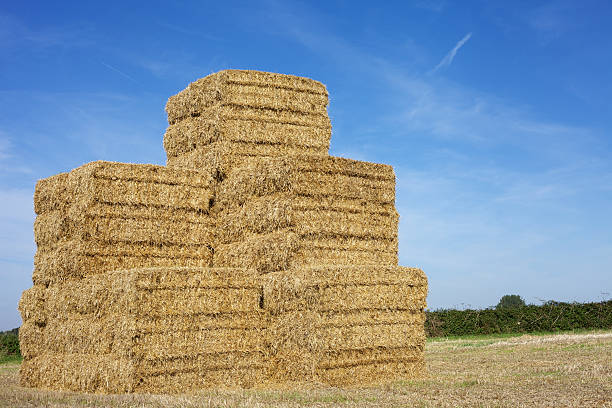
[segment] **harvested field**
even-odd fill
[[[195,394],[167,395],[134,394],[126,395],[99,395],[49,391],[24,388],[19,385],[19,363],[9,363],[0,366],[0,407],[20,406],[62,408],[89,406],[126,408],[147,406],[156,407],[286,407],[390,407],[403,406],[426,407],[515,407],[519,406],[540,407],[612,407],[612,332],[592,332],[582,334],[505,337],[484,336],[450,340],[436,339],[427,341],[425,351],[428,376],[422,379],[394,382],[378,386],[342,389],[325,387],[317,384],[302,385],[280,390],[231,390],[201,391]]]

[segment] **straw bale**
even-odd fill
[[[35,253],[34,264],[33,281],[37,284],[48,285],[52,283],[81,278],[114,270],[148,267],[178,266],[205,267],[212,265],[213,249],[208,245],[176,245],[139,243],[103,242],[76,240],[61,241],[51,249],[40,249]]]
[[[239,166],[235,166],[218,188],[215,203],[222,208],[229,208],[244,204],[253,198],[282,192],[295,196],[316,198],[323,197],[330,199],[353,200],[353,205],[357,206],[363,203],[374,203],[393,204],[395,197],[395,177],[391,166],[362,162],[334,157],[301,156],[290,158],[271,158],[267,160],[246,160]]]
[[[52,210],[64,209],[70,204],[85,207],[97,203],[183,208],[200,211],[208,211],[214,185],[210,176],[193,170],[179,169],[169,169],[163,166],[96,161],[81,166],[68,173],[63,173],[38,182],[34,197],[36,213],[40,214]]]
[[[427,278],[420,269],[397,266],[369,265],[352,266],[347,265],[337,266],[325,265],[323,266],[298,268],[289,272],[278,272],[264,276],[264,296],[266,309],[273,313],[304,310],[329,311],[343,311],[363,309],[382,309],[423,310],[426,305],[427,285]]]
[[[164,135],[164,147],[168,157],[176,157],[199,148],[200,149],[214,142],[238,142],[256,144],[262,144],[278,146],[282,145],[299,147],[314,153],[327,154],[329,148],[331,133],[331,126],[310,126],[252,120],[234,119],[222,120],[210,119],[204,116],[187,118],[169,126]]]
[[[169,123],[173,123],[182,118],[190,116],[194,116],[216,104],[231,104],[264,108],[272,110],[309,111],[319,112],[327,106],[327,92],[323,84],[306,78],[253,71],[242,71],[228,70],[213,74],[189,84],[187,88],[169,99],[166,108]]]
[[[118,303],[118,299],[125,299],[126,291],[138,291],[140,304],[134,312],[140,317],[168,317],[174,311],[191,315],[207,313],[248,312],[259,311],[260,287],[256,282],[258,278],[253,271],[234,268],[216,268],[182,267],[173,267],[141,268],[117,271],[92,276],[80,282],[66,282],[47,288],[46,313],[62,316],[72,313],[87,314],[121,313],[127,305]],[[225,303],[228,297],[227,290],[245,291],[240,297],[229,298],[230,303]],[[182,290],[185,295],[182,299],[173,297],[172,291]],[[209,302],[204,301],[207,296],[211,298]]]
[[[295,254],[299,248],[297,235],[290,233],[275,233],[277,232],[263,235],[255,235],[248,238],[242,242],[216,246],[213,258],[213,266],[218,267],[232,267],[253,269],[260,273],[264,273],[272,271],[285,270],[292,265]]]
[[[168,327],[157,327],[155,333],[141,329],[134,314],[124,315],[116,313],[100,316],[86,314],[66,319],[60,318],[49,319],[44,326],[28,321],[24,322],[20,328],[21,352],[24,358],[32,358],[46,353],[63,354],[69,353],[92,354],[113,354],[123,357],[164,359],[192,357],[204,353],[250,352],[263,349],[264,343],[262,314],[253,312],[249,315],[250,325],[231,327],[198,327],[192,322],[187,330],[175,331]],[[173,319],[191,323],[193,315],[172,314]],[[190,296],[182,290],[176,290],[172,296]],[[137,343],[131,340],[130,335],[138,338]]]
[[[46,288],[42,285],[35,285],[23,292],[18,304],[18,309],[20,313],[23,322],[30,321],[40,324],[44,323],[46,319],[45,306]]]
[[[63,208],[70,200],[70,196],[67,191],[67,183],[68,173],[60,173],[51,177],[39,180],[36,185],[34,195],[34,209],[36,214],[40,214],[54,209]]]
[[[312,155],[321,156],[328,152],[319,148],[307,147],[288,145],[260,144],[258,143],[225,141],[223,142],[215,142],[200,148],[195,149],[182,155],[167,158],[167,166],[173,168],[197,169],[202,172],[208,173],[219,179],[223,179],[231,170],[242,165],[245,161],[252,160],[266,160],[280,156],[287,156],[291,157]]]
[[[180,169],[169,169],[163,166],[119,163],[99,161],[86,164],[70,172],[66,182],[68,191],[73,197],[75,206],[84,207],[96,203],[103,203],[178,208],[184,208],[206,212],[209,208],[210,201],[213,196],[213,181],[209,175],[192,170]]]
[[[267,333],[271,376],[274,381],[321,381],[332,385],[365,384],[383,381],[389,379],[408,378],[422,373],[425,340],[424,325],[424,310],[427,291],[427,279],[420,269],[395,266],[319,266],[272,273],[263,277],[264,293],[264,307],[272,316]]]
[[[107,242],[116,242],[193,245],[212,244],[214,237],[214,227],[213,220],[204,212],[181,210],[170,210],[166,208],[149,207],[117,206],[100,204],[85,210],[74,208],[68,211],[54,210],[37,216],[34,226],[35,240],[39,248],[50,246],[63,239],[72,239],[93,240]]]
[[[25,322],[22,331],[24,362],[21,381],[26,385],[52,388],[101,392],[152,391],[159,392],[208,387],[219,384],[230,386],[244,383],[236,376],[244,371],[252,383],[264,381],[263,377],[266,317],[261,305],[261,285],[254,271],[224,268],[144,268],[111,272],[90,277],[77,282],[58,283],[46,289],[45,313],[52,317],[43,325]],[[163,386],[156,378],[189,375],[191,383],[172,382],[172,387]],[[62,371],[50,369],[51,365],[62,367]],[[92,367],[87,361],[99,363]],[[119,370],[121,374],[106,371]],[[112,365],[110,361],[122,362]]]
[[[20,371],[22,386],[83,392],[114,393],[136,392],[141,393],[185,393],[213,387],[239,387],[248,388],[260,383],[265,376],[264,365],[258,353],[209,354],[190,360],[182,366],[175,364],[186,360],[143,360],[137,361],[108,354],[47,354],[23,361]],[[233,364],[232,361],[243,361],[242,365]]]
[[[296,233],[284,230],[271,233],[247,236],[243,241],[227,244],[217,245],[213,257],[213,265],[219,267],[236,267],[253,269],[261,273],[286,270],[303,266],[326,265],[396,265],[398,260],[394,244],[391,251],[387,252],[371,250],[353,250],[350,246],[333,248],[328,245],[317,246],[312,240],[302,240]],[[369,241],[363,239],[364,243]]]
[[[392,256],[398,252],[398,242],[397,238],[391,239],[369,239],[351,236],[329,236],[312,234],[300,237],[300,241],[304,248],[309,248],[315,250],[347,250],[359,252],[380,252],[387,253]]]
[[[96,354],[45,354],[29,359],[24,359],[20,368],[21,386],[30,387],[87,392],[121,393],[133,391],[137,379],[134,375],[133,360],[117,358],[111,354],[104,355]]]
[[[277,194],[252,200],[234,210],[229,210],[218,216],[218,235],[220,243],[229,243],[238,241],[250,233],[266,233],[281,229],[287,229],[301,236],[318,235],[333,237],[337,236],[397,240],[398,222],[399,217],[396,210],[385,215],[365,213],[357,207],[354,211],[346,211],[345,208],[337,209],[333,206],[327,206],[311,202],[306,204],[300,199],[294,199],[284,194]]]

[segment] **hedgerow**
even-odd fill
[[[426,332],[429,337],[452,336],[480,334],[524,333],[545,331],[549,332],[582,329],[612,329],[612,300],[593,303],[567,303],[550,301],[542,305],[528,305],[511,308],[491,308],[480,310],[466,310],[444,309],[426,312]]]

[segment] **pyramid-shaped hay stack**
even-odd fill
[[[226,70],[201,79],[167,101],[169,126],[163,139],[169,166],[97,162],[39,181],[35,193],[35,238],[38,246],[33,276],[34,286],[24,292],[19,307],[24,322],[19,336],[24,360],[20,374],[24,386],[94,392],[184,392],[213,387],[245,387],[306,382],[321,382],[334,385],[358,385],[423,375],[424,319],[427,279],[420,269],[397,267],[398,215],[395,206],[395,174],[390,166],[328,156],[331,128],[327,112],[328,95],[324,84],[305,78],[253,71]]]

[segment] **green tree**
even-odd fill
[[[507,308],[513,308],[525,306],[525,303],[523,299],[518,295],[504,295],[500,300],[496,307],[496,309]]]

